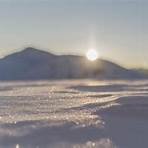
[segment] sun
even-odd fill
[[[98,59],[98,51],[97,53],[96,49],[89,49],[86,54],[87,59],[91,61],[96,61],[94,60]]]

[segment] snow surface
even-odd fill
[[[82,80],[63,80],[61,81],[40,81],[32,82],[34,81],[22,82],[0,82],[0,148],[147,148],[148,146],[148,80],[138,81],[110,81]]]

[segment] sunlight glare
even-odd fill
[[[87,59],[91,61],[95,61],[98,57],[98,54],[96,50],[95,49],[91,49],[87,51],[86,55]]]

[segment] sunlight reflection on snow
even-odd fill
[[[84,144],[78,144],[72,145],[67,143],[66,145],[66,143],[62,143],[54,145],[52,145],[52,148],[116,148],[116,147],[112,142],[110,139],[104,139],[106,138],[102,139],[104,138],[101,139],[97,142],[89,141]]]
[[[74,81],[70,81],[54,81],[50,82],[46,81],[34,82],[15,82],[1,83],[0,87],[10,88],[6,90],[2,89],[0,92],[0,147],[7,148],[3,145],[10,144],[6,142],[12,142],[13,147],[18,148],[24,147],[35,148],[43,148],[42,144],[46,144],[45,148],[111,148],[116,148],[116,133],[112,132],[112,130],[118,128],[122,123],[120,117],[121,115],[125,117],[129,116],[138,118],[141,117],[147,117],[147,95],[148,81],[137,81],[132,83],[127,81],[106,81],[78,80]],[[106,118],[101,114],[111,115],[115,118]],[[105,129],[112,133],[104,134]],[[116,120],[121,124],[116,127]],[[18,141],[19,137],[24,143]],[[119,116],[117,120],[115,114]],[[124,128],[122,132],[129,128]],[[127,126],[131,127],[134,125],[129,125]],[[33,140],[30,139],[34,136]],[[139,102],[139,96],[141,99]],[[140,125],[138,124],[138,129]],[[80,86],[82,86],[80,90]]]

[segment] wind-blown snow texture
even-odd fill
[[[117,148],[144,148],[148,147],[148,126],[148,81],[106,81],[84,80],[68,80],[66,81],[58,81],[16,82],[1,82],[0,85],[0,147],[3,148]]]

